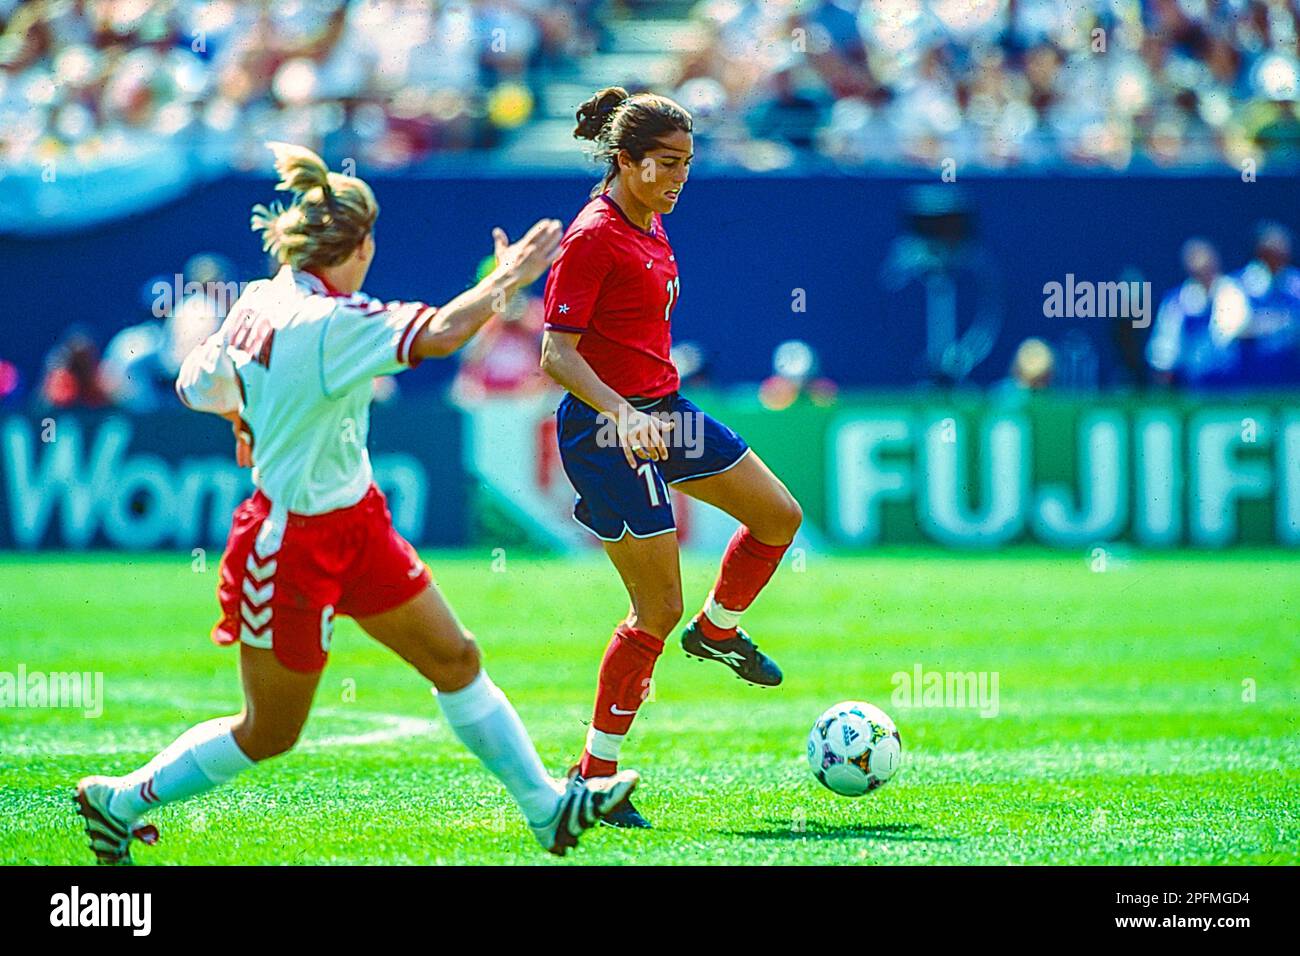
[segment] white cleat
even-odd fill
[[[612,776],[586,779],[576,776],[568,780],[553,818],[541,826],[529,826],[535,837],[544,849],[558,856],[564,856],[567,850],[577,846],[578,839],[583,832],[595,826],[612,810],[619,806],[633,791],[639,782],[639,774],[632,770],[623,770]]]
[[[132,865],[130,846],[131,839],[137,839],[149,846],[158,841],[158,832],[155,826],[124,821],[110,812],[109,803],[118,783],[114,778],[102,776],[88,776],[77,783],[74,798],[77,812],[84,820],[90,848],[95,854],[99,865]]]

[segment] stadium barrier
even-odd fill
[[[851,549],[898,544],[984,549],[1026,542],[1061,548],[1090,548],[1120,541],[1143,547],[1300,546],[1300,398],[1280,396],[1194,398],[972,392],[968,394],[851,396],[827,406],[801,402],[781,412],[764,409],[753,399],[697,394],[700,404],[738,429],[798,496],[805,510],[810,544]],[[154,549],[219,546],[233,509],[252,484],[249,473],[235,467],[228,427],[217,419],[171,410],[137,417],[113,413],[12,416],[0,420],[0,544],[5,549],[80,548]],[[409,398],[374,409],[370,442],[378,481],[388,495],[398,529],[424,546],[492,546],[519,540],[557,551],[594,546],[571,520],[572,493],[555,451],[552,396],[455,409],[434,398]],[[676,494],[679,530],[686,544],[716,548],[731,530],[727,518]]]
[[[117,413],[58,413],[0,418],[0,549],[101,548],[143,550],[221,546],[225,539],[234,507],[252,490],[251,472],[235,465],[230,425],[214,417],[178,409],[133,416]],[[459,546],[468,542],[468,483],[459,458],[461,415],[436,400],[373,409],[370,449],[378,483],[387,495],[396,526],[412,540],[431,546]],[[367,435],[340,435],[340,440],[366,441]]]
[[[672,314],[675,341],[698,343],[716,385],[758,381],[771,373],[774,348],[786,339],[806,340],[820,357],[821,373],[848,389],[912,387],[951,355],[959,370],[974,362],[969,381],[988,386],[1006,375],[1016,348],[1027,336],[1043,336],[1058,350],[1057,384],[1107,387],[1129,380],[1150,314],[1126,319],[1054,314],[1044,288],[1052,284],[1148,281],[1154,301],[1183,280],[1178,249],[1189,236],[1203,235],[1219,247],[1226,270],[1248,261],[1258,220],[1279,217],[1295,228],[1300,201],[1300,177],[1264,176],[1248,184],[1227,169],[1222,175],[1189,177],[1086,176],[966,177],[945,185],[929,177],[692,175],[688,196],[666,224],[681,271],[681,301]],[[219,253],[235,264],[237,281],[264,277],[268,267],[248,224],[249,207],[273,198],[272,177],[218,179],[167,205],[71,235],[54,237],[0,235],[0,260],[7,266],[0,357],[15,364],[34,389],[46,354],[71,324],[81,325],[102,349],[122,327],[153,318],[155,281],[172,279],[196,253]],[[449,300],[469,285],[478,263],[491,249],[490,228],[499,223],[514,237],[541,215],[572,219],[586,199],[592,172],[426,179],[373,177],[379,202],[378,253],[366,290],[383,299]],[[913,239],[941,226],[965,237],[949,263],[925,252]],[[454,374],[454,362],[430,363],[402,382],[407,391],[424,390]],[[942,338],[947,305],[958,330],[985,323],[959,347]],[[925,202],[946,204],[926,216]]]

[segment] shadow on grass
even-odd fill
[[[765,820],[761,829],[723,831],[729,835],[758,840],[829,840],[864,839],[906,842],[957,843],[955,838],[937,836],[927,832],[917,823],[892,823],[856,826],[834,826],[814,820],[807,820],[797,827],[789,819]]]

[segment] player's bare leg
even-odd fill
[[[680,622],[683,608],[679,545],[675,530],[650,537],[640,538],[628,533],[621,540],[604,542],[605,551],[618,572],[629,594],[630,608],[627,624],[664,640]]]
[[[287,752],[295,745],[308,718],[321,672],[307,673],[286,668],[276,657],[274,651],[240,644],[240,674],[245,696],[245,707],[232,726],[233,737],[242,751],[253,761],[261,761]]]
[[[481,672],[481,659],[478,647],[472,636],[463,627],[436,587],[430,586],[409,601],[390,611],[377,615],[357,619],[357,623],[372,637],[392,650],[433,684],[440,694],[457,692],[468,686]]]
[[[663,649],[664,641],[681,619],[682,605],[679,552],[676,533],[671,531],[642,539],[626,533],[619,541],[605,542],[606,551],[628,590],[630,606],[627,618],[616,627],[601,664],[593,716],[582,758],[571,773],[589,776],[616,772],[620,749],[641,704],[649,694],[654,666]],[[624,828],[648,828],[650,824],[629,801],[608,815],[606,822]]]
[[[716,475],[681,482],[673,486],[687,495],[720,508],[741,523],[725,552],[717,581],[704,606],[683,633],[682,644],[687,653],[696,658],[724,663],[743,679],[761,686],[774,686],[783,680],[779,667],[765,656],[738,625],[741,616],[768,582],[802,523],[802,510],[786,487],[752,450],[735,467]]]
[[[752,449],[732,468],[719,474],[680,482],[672,487],[693,498],[714,505],[740,522],[760,541],[771,546],[789,546],[801,525],[803,515],[799,504],[783,483]]]
[[[511,703],[482,669],[480,652],[472,635],[464,629],[436,586],[431,585],[410,601],[383,614],[357,619],[362,629],[395,652],[432,683],[444,715],[456,735],[506,787],[522,811],[539,843],[559,856],[575,844],[580,833],[594,825],[631,793],[639,779],[633,770],[588,781],[572,779],[566,787],[549,776]]]
[[[151,844],[157,840],[157,830],[139,820],[149,809],[197,795],[228,781],[255,763],[286,752],[295,744],[306,721],[320,674],[292,671],[281,664],[271,650],[241,645],[240,668],[246,703],[241,714],[210,720],[192,727],[141,768],[123,777],[91,776],[79,781],[74,797],[93,850],[100,864],[129,864],[132,838]]]

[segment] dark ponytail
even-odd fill
[[[630,97],[628,93],[623,87],[609,87],[599,91],[581,105],[576,115],[577,124],[573,132],[574,138],[597,141],[601,133],[615,109]]]
[[[594,156],[607,164],[602,182],[592,190],[593,197],[605,191],[618,174],[618,154],[625,149],[635,162],[640,162],[649,150],[656,148],[663,137],[677,131],[690,133],[693,125],[691,115],[673,100],[651,93],[630,94],[622,87],[608,87],[597,92],[578,108],[573,134],[575,138],[589,140],[595,143]]]

